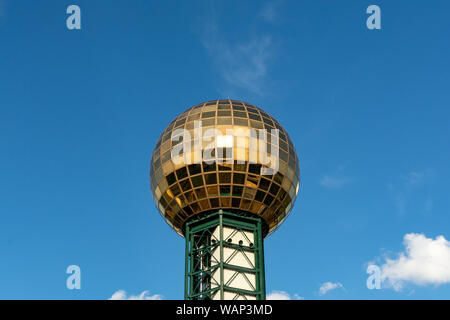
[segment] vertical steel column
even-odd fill
[[[190,252],[189,246],[190,244],[190,235],[189,226],[186,226],[186,235],[185,240],[186,238],[185,251],[185,275],[184,294],[184,299],[187,300],[188,298],[189,282],[190,280],[188,274],[189,270]]]
[[[220,300],[224,300],[224,273],[223,244],[223,211],[221,208],[219,211],[219,230],[220,252]]]
[[[264,243],[262,234],[261,221],[258,221],[257,236],[258,245],[256,245],[258,252],[258,268],[260,269],[259,286],[259,290],[261,291],[262,295],[262,300],[266,300],[265,279],[265,275],[264,254]]]

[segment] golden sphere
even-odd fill
[[[229,211],[256,215],[262,218],[264,224],[265,236],[275,230],[285,219],[291,210],[299,190],[299,161],[293,144],[284,128],[272,117],[262,110],[250,104],[235,100],[214,100],[195,105],[176,117],[167,127],[158,140],[151,159],[150,170],[150,179],[153,198],[161,214],[169,225],[182,237],[185,223],[192,218],[222,209]]]

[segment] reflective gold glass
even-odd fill
[[[172,121],[160,136],[153,153],[150,168],[151,187],[154,200],[161,214],[172,228],[182,236],[184,223],[197,214],[217,210],[218,208],[243,211],[260,216],[267,225],[269,233],[273,232],[285,219],[292,207],[298,192],[300,172],[298,158],[292,142],[284,128],[273,118],[261,109],[244,102],[232,100],[216,100],[202,103],[187,110]],[[271,129],[279,129],[279,142],[273,135],[267,134],[266,144],[268,153],[275,157],[277,145],[278,147],[278,171],[269,175],[263,175],[261,170],[266,168],[263,161],[252,143],[263,139],[261,133],[249,138],[244,135],[246,129],[265,129],[269,134]],[[194,121],[201,121],[204,135],[206,130],[216,129],[224,136],[227,129],[232,129],[233,138],[220,140],[212,131],[207,141],[200,142],[197,146],[203,154],[206,150],[209,158],[214,161],[206,162],[205,155],[200,163],[193,163],[195,158],[194,133]],[[171,157],[171,151],[183,141],[183,135],[178,135],[176,139],[172,139],[172,132],[177,129],[189,130],[192,149],[188,152],[182,152],[192,163],[174,164]],[[211,148],[215,141],[217,148]]]

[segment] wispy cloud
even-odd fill
[[[423,234],[410,233],[405,235],[403,241],[405,248],[403,252],[399,253],[397,259],[390,259],[385,256],[385,262],[381,267],[381,279],[384,287],[392,288],[397,291],[401,291],[408,282],[419,286],[434,285],[450,284],[450,241],[447,241],[443,235],[439,236],[434,239],[428,238]]]
[[[231,45],[225,42],[219,42],[215,44],[208,44],[208,49],[211,55],[215,59],[215,63],[220,70],[221,77],[226,81],[228,85],[234,86],[248,90],[259,95],[262,94],[264,80],[267,70],[267,60],[270,54],[269,49],[271,42],[271,37],[264,36],[256,39],[251,39],[246,43]]]
[[[405,215],[408,208],[408,204],[412,199],[415,201],[421,200],[423,205],[414,205],[417,207],[422,207],[426,213],[431,213],[433,206],[433,200],[430,194],[427,194],[425,199],[413,196],[417,190],[421,190],[421,194],[423,194],[423,188],[428,184],[429,184],[435,173],[431,170],[426,170],[424,171],[412,171],[407,174],[402,176],[396,183],[389,183],[387,186],[390,193],[393,198],[393,200],[396,211],[400,216]]]
[[[272,1],[268,1],[264,3],[260,11],[260,15],[262,19],[268,22],[272,22],[272,23],[278,20],[279,19],[278,10],[280,6],[283,2],[282,0],[274,0]]]
[[[329,188],[333,188],[336,189],[340,188],[351,181],[349,178],[325,175],[321,178],[320,183],[323,187]]]
[[[338,282],[335,283],[331,282],[326,282],[322,284],[319,289],[319,293],[320,295],[324,295],[333,290],[340,288],[344,288],[342,284]]]
[[[202,43],[211,59],[214,66],[217,70],[226,87],[224,91],[229,94],[235,88],[247,90],[254,94],[263,95],[266,84],[269,61],[273,55],[274,49],[274,43],[271,36],[267,34],[254,34],[244,41],[238,42],[226,39],[223,33],[220,32],[218,19],[212,4],[207,18],[202,21],[206,24],[202,38]],[[238,28],[243,28],[243,24]]]
[[[407,183],[407,184],[411,186],[418,185],[423,182],[426,175],[424,172],[417,172],[413,171],[409,173],[410,174],[406,177]]]
[[[303,300],[305,299],[297,294],[295,294],[292,296],[286,292],[284,291],[278,291],[274,290],[266,296],[266,300]]]
[[[126,291],[122,290],[118,290],[108,299],[111,300],[163,300],[163,296],[159,294],[150,295],[148,290],[147,292],[147,290],[137,295],[127,295]]]
[[[334,189],[338,189],[351,182],[352,182],[352,179],[346,176],[343,171],[344,171],[344,166],[340,165],[338,168],[333,174],[329,174],[323,175],[320,181],[320,185],[324,187]]]

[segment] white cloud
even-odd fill
[[[291,300],[291,298],[289,294],[287,292],[283,291],[273,291],[267,295],[266,298],[268,300]]]
[[[297,294],[295,294],[292,298],[287,292],[283,291],[278,291],[274,290],[266,296],[266,300],[301,300],[305,299]]]
[[[428,238],[423,234],[410,233],[404,236],[405,251],[400,253],[397,259],[393,259],[385,258],[386,262],[381,267],[381,278],[384,287],[390,287],[398,291],[402,289],[406,283],[411,283],[422,286],[429,285],[438,285],[450,283],[450,241],[447,241],[443,236],[439,236],[434,239]]]
[[[202,43],[212,60],[213,64],[228,87],[225,91],[228,93],[234,88],[238,88],[247,90],[255,94],[262,95],[264,91],[269,60],[273,53],[273,42],[271,36],[260,34],[253,35],[246,40],[239,43],[227,40],[219,31],[218,24],[213,5],[208,15],[203,21],[207,25],[203,27]]]
[[[325,282],[320,286],[319,291],[320,295],[324,295],[330,291],[334,290],[338,288],[343,288],[343,286],[341,283],[337,282],[338,283],[329,282]]]
[[[127,293],[123,290],[118,290],[108,299],[111,300],[163,300],[163,296],[159,294],[150,295],[148,290],[144,291],[138,295],[131,295],[127,296]]]

